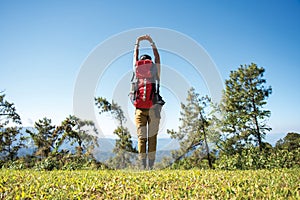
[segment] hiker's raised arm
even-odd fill
[[[133,67],[138,59],[139,53],[139,44],[138,39],[135,44],[133,58]]]
[[[160,78],[160,56],[158,52],[157,48],[152,38],[148,35],[147,34],[145,39],[147,39],[150,43],[152,47],[153,53],[155,58],[154,61],[157,67],[158,75],[159,80]]]
[[[141,36],[137,38],[136,41],[134,50],[133,59],[133,66],[136,64],[136,61],[140,60],[139,59],[139,44],[142,39],[143,41],[144,36]]]

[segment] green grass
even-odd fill
[[[0,170],[0,199],[300,199],[300,169],[281,169],[279,170],[235,171],[191,170],[169,170],[145,171],[141,172],[135,171],[92,170],[70,171],[44,171],[22,170]]]

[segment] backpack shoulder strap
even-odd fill
[[[135,72],[133,72],[132,75],[131,82],[133,82],[135,78]]]

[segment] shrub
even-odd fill
[[[293,168],[300,167],[300,150],[298,149],[291,151],[275,149],[271,149],[260,151],[258,148],[253,147],[246,149],[242,150],[241,153],[237,153],[233,155],[227,155],[225,154],[221,155],[217,161],[217,168],[220,169],[232,170],[239,169],[247,170],[252,169],[263,169],[286,168]]]

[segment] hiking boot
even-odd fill
[[[153,159],[149,159],[149,169],[152,170],[154,165],[155,160]]]
[[[145,170],[147,166],[147,160],[146,159],[142,159],[142,170]]]

